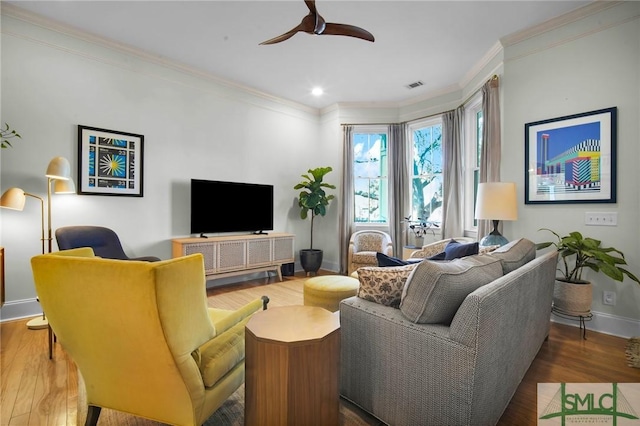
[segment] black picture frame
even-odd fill
[[[524,126],[525,140],[525,204],[616,203],[616,178],[617,106],[577,114],[528,123]]]
[[[78,194],[85,195],[103,195],[143,197],[144,135],[80,125],[78,125]]]

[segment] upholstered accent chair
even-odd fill
[[[431,257],[443,252],[450,241],[454,240],[461,243],[470,243],[475,241],[475,239],[466,237],[456,237],[454,238],[448,238],[437,241],[423,245],[421,248],[411,253],[410,259],[422,259]]]
[[[36,290],[48,318],[61,344],[76,364],[85,385],[88,410],[86,425],[96,425],[102,406],[171,425],[202,425],[244,382],[244,332],[246,323],[254,313],[266,307],[267,298],[257,299],[236,310],[208,309],[203,258],[201,253],[157,262],[127,261],[95,257],[91,248],[81,248],[36,256],[31,261]]]
[[[86,247],[91,247],[96,255],[105,258],[126,260],[159,261],[158,257],[153,256],[131,257],[127,256],[123,249],[122,245],[118,236],[113,230],[105,227],[95,226],[69,226],[59,228],[55,231],[55,235],[58,246],[60,250],[65,250]]]
[[[393,244],[390,235],[385,232],[377,230],[361,230],[353,233],[350,239],[348,251],[348,274],[350,275],[360,267],[369,266],[378,266],[376,253],[382,253],[389,256],[393,256]]]

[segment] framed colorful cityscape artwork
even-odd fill
[[[525,204],[616,203],[616,141],[617,107],[604,109],[525,124]]]
[[[143,197],[143,156],[144,136],[136,134],[78,125],[78,177],[79,183],[78,194],[99,195],[111,195]]]

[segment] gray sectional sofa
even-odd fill
[[[440,263],[440,268],[429,265],[371,269],[363,274],[360,285],[386,281],[379,278],[387,274],[400,276],[403,268],[406,279],[381,287],[386,291],[397,291],[402,283],[401,306],[385,306],[385,299],[366,296],[366,287],[360,295],[342,301],[340,306],[341,340],[340,394],[390,426],[493,425],[497,423],[548,334],[557,259],[557,252],[550,252],[536,258],[535,246],[530,240],[520,239],[494,252]],[[458,277],[470,293],[465,296],[455,284]],[[366,277],[376,273],[383,274],[376,280],[367,281]],[[474,277],[490,281],[473,286]],[[496,259],[502,270],[496,274]]]

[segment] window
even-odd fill
[[[388,222],[388,154],[387,147],[388,137],[386,129],[377,129],[371,128],[364,132],[354,131],[353,136],[354,162],[353,166],[354,176],[354,191],[355,215],[354,222],[359,223],[373,223],[382,224]]]
[[[483,119],[482,102],[482,95],[478,94],[465,105],[465,163],[464,167],[465,173],[464,181],[465,191],[465,209],[464,218],[465,230],[469,231],[473,231],[477,230],[477,221],[474,216],[477,192],[480,170],[480,160],[482,148]]]
[[[419,122],[409,126],[412,144],[411,199],[411,220],[420,220],[440,225],[442,221],[443,183],[443,158],[442,135],[442,122],[441,117]]]

